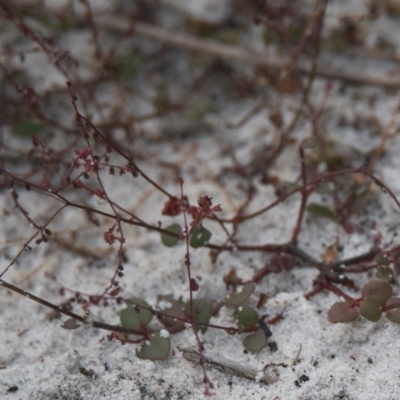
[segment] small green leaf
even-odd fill
[[[225,304],[227,306],[232,306],[236,307],[242,305],[249,296],[254,292],[255,288],[255,284],[252,282],[248,282],[243,286],[242,290],[238,293],[232,294],[226,299]]]
[[[25,136],[33,134],[38,134],[40,133],[44,130],[45,126],[44,124],[32,121],[22,121],[18,122],[13,125],[13,132],[20,136]]]
[[[374,296],[368,296],[363,299],[363,300],[360,306],[359,311],[362,316],[368,320],[372,322],[378,322],[382,315],[382,311],[380,309],[381,304],[380,299]]]
[[[391,262],[387,255],[383,253],[379,253],[375,258],[374,261],[378,264],[384,266],[389,266]]]
[[[162,311],[162,315],[158,315],[158,318],[163,325],[167,327],[176,327],[185,325],[182,319],[187,319],[184,311],[185,306],[183,302],[179,301],[173,301],[172,306]]]
[[[201,226],[196,226],[198,227],[195,227],[192,233],[190,241],[190,246],[194,248],[198,248],[203,246],[206,242],[208,242],[212,235],[210,231],[205,228]]]
[[[245,329],[253,327],[259,322],[259,316],[256,310],[248,305],[244,305],[239,307],[236,313],[236,318],[238,322],[239,328],[240,329],[241,327]]]
[[[61,31],[65,32],[70,30],[73,29],[74,25],[74,21],[73,18],[67,17],[64,16],[60,21],[59,19],[58,27]]]
[[[203,324],[208,324],[212,315],[213,304],[211,300],[207,299],[193,299],[193,317],[195,322]],[[190,300],[185,305],[185,313],[187,317],[191,317],[191,313]],[[207,326],[200,325],[194,324],[195,330],[205,333],[207,329]]]
[[[145,301],[139,298],[134,297],[129,299],[133,304],[127,303],[127,308],[122,310],[120,313],[120,319],[122,327],[130,329],[140,329],[151,321],[153,314],[148,309],[144,309],[138,306],[150,308],[150,305]]]
[[[309,203],[307,207],[307,211],[315,216],[327,218],[336,221],[337,217],[336,213],[329,208],[325,206],[315,203]]]
[[[384,305],[388,299],[392,296],[393,290],[391,285],[385,282],[378,280],[372,280],[365,284],[361,291],[363,297],[372,296],[376,297],[380,303],[380,305]]]
[[[249,351],[253,353],[257,353],[261,351],[266,345],[268,340],[266,336],[262,330],[258,330],[258,331],[245,337],[243,340],[243,346]]]
[[[131,79],[137,75],[141,71],[145,65],[144,59],[140,54],[136,52],[137,53],[130,53],[122,55],[115,59],[114,64],[114,71],[117,77],[122,80]]]
[[[136,351],[137,356],[142,359],[153,360],[164,360],[168,357],[170,350],[171,344],[169,335],[167,331],[163,330],[151,335],[148,343],[144,343],[139,350]],[[166,332],[166,334],[163,333]]]
[[[337,302],[333,304],[328,312],[328,318],[329,322],[334,323],[348,323],[356,320],[359,315],[358,311],[347,302]]]
[[[400,308],[399,308],[388,311],[387,311],[386,315],[388,319],[392,322],[396,323],[400,323]],[[400,304],[400,298],[396,297],[389,299],[386,305]]]
[[[377,269],[376,276],[376,277],[383,281],[384,282],[389,283],[393,281],[394,274],[393,270],[389,267],[380,267]]]
[[[168,247],[172,247],[176,245],[179,241],[179,237],[172,236],[166,233],[161,233],[161,240],[164,246]],[[169,226],[164,229],[174,234],[179,235],[181,234],[182,230],[181,226],[178,224],[173,224]]]
[[[338,189],[336,187],[334,182],[322,182],[316,185],[315,192],[321,194],[331,193]]]

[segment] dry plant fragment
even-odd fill
[[[221,356],[213,355],[207,353],[203,354],[206,365],[228,375],[234,375],[239,377],[257,381],[266,384],[272,384],[278,382],[279,376],[271,377],[263,374],[256,370],[249,367],[244,366],[241,364],[227,359]],[[189,361],[197,364],[201,358],[201,355],[196,351],[194,349],[186,348],[179,346],[178,348],[182,353],[183,357]]]

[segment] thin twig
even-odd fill
[[[204,354],[204,361],[207,366],[229,375],[233,375],[267,384],[275,383],[279,379],[278,375],[273,377],[263,374],[257,370],[234,361],[230,360],[218,355]],[[181,347],[177,347],[182,353],[183,357],[187,360],[194,363],[199,363],[201,355],[193,349]]]
[[[159,41],[169,45],[185,49],[191,51],[198,51],[220,59],[232,60],[266,67],[270,69],[278,71],[282,70],[288,62],[288,58],[281,58],[275,55],[273,57],[269,54],[252,51],[237,46],[225,45],[202,40],[187,33],[177,33],[158,26],[140,22],[133,22],[121,16],[116,17],[115,16],[95,16],[95,22],[104,27],[118,31],[128,31],[133,29],[136,35]],[[326,63],[321,62],[319,66],[315,71],[315,75],[321,78],[337,80],[353,85],[365,85],[380,86],[393,89],[400,87],[400,77],[385,77],[363,73],[360,71],[347,71],[335,69]],[[294,74],[298,73],[308,75],[310,74],[310,65],[302,58],[292,70]]]

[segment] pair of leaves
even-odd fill
[[[259,322],[259,316],[256,310],[253,307],[243,304],[255,290],[255,285],[252,281],[245,284],[240,292],[229,295],[225,302],[225,306],[238,307],[235,314],[238,325],[238,333],[241,333],[248,329],[254,328]],[[245,349],[251,352],[256,353],[260,352],[267,344],[268,338],[262,330],[257,330],[257,331],[247,336],[243,340],[243,345]]]
[[[120,312],[120,317],[121,325],[125,328],[136,330],[141,329],[148,324],[151,320],[153,316],[152,312],[150,310],[150,305],[145,301],[139,298],[133,297],[128,300],[132,303],[127,303],[127,308]]]
[[[362,295],[363,299],[359,309],[360,314],[365,318],[370,321],[375,322],[379,321],[382,315],[381,307],[385,305],[392,295],[393,291],[392,286],[388,283],[377,280],[372,280],[365,285],[362,289]]]
[[[388,266],[392,263],[389,257],[384,253],[379,253],[375,258],[374,260],[379,266],[376,273],[376,276],[383,281],[388,283],[392,283],[394,280],[394,273],[393,269]]]
[[[127,303],[127,308],[126,308],[120,312],[120,319],[122,327],[134,330],[143,329],[152,319],[153,314],[150,310],[150,305],[145,301],[139,298],[133,297],[128,300],[132,303]],[[151,360],[162,360],[168,357],[171,345],[168,331],[164,330],[160,330],[162,331],[151,334],[148,342],[144,343],[136,353],[139,358]]]
[[[208,327],[204,324],[208,324],[210,320],[212,315],[213,305],[212,301],[208,299],[193,299],[192,304],[193,302],[193,313],[191,311],[191,305],[189,300],[185,305],[185,313],[187,317],[191,317],[193,314],[194,326],[195,330],[205,333]]]
[[[256,310],[252,307],[247,305],[243,305],[237,310],[236,315],[238,326],[239,333],[247,329],[254,328],[259,322],[259,316]],[[245,349],[253,353],[258,353],[267,345],[268,339],[264,331],[260,329],[245,337],[242,342]]]
[[[186,320],[191,317],[191,312],[190,301],[184,302],[172,300],[172,306],[164,310],[161,315],[158,316],[159,320],[167,327],[176,327],[183,326]],[[207,328],[206,324],[208,324],[212,316],[213,304],[211,300],[205,299],[193,299],[193,316],[195,328],[197,331],[206,332]]]
[[[244,330],[254,328],[258,324],[260,319],[258,313],[252,306],[244,305],[239,307],[236,313],[236,317],[238,324],[238,329],[239,333],[243,332]],[[258,353],[267,345],[268,339],[264,331],[260,329],[245,337],[242,342],[245,349],[253,353]],[[243,289],[245,292],[245,286]]]
[[[198,226],[194,228],[194,229],[191,235],[189,243],[192,248],[198,248],[204,246],[210,239],[212,235],[211,232],[202,226]],[[161,233],[161,240],[165,247],[173,247],[178,244],[179,240],[179,236],[182,232],[182,227],[178,224],[173,224],[165,228],[165,230],[170,232],[177,236],[170,235],[167,233]]]
[[[330,322],[337,323],[345,323],[354,321],[360,315],[372,322],[378,322],[382,315],[381,307],[387,304],[392,295],[393,290],[391,285],[385,282],[378,280],[373,280],[365,284],[362,290],[362,299],[360,304],[350,304],[347,302],[338,302],[332,305],[328,313],[328,318]],[[397,310],[393,310],[391,315],[393,319],[400,318],[400,312],[397,314]]]

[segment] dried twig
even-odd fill
[[[277,382],[279,378],[277,375],[273,377],[263,374],[259,371],[250,367],[245,366],[239,363],[225,358],[220,356],[209,354],[203,354],[204,359],[206,366],[216,369],[221,372],[226,374],[233,375],[267,384],[271,384]],[[199,363],[200,355],[198,352],[193,349],[188,348],[178,347],[178,348],[182,353],[183,357],[189,361],[195,363]]]
[[[136,35],[145,37],[159,41],[169,45],[178,47],[193,51],[199,51],[221,59],[233,60],[265,67],[274,70],[279,71],[286,66],[289,61],[287,58],[279,57],[276,55],[272,56],[266,53],[261,53],[241,48],[237,46],[225,45],[208,41],[202,40],[187,33],[176,33],[161,27],[140,22],[131,21],[121,16],[99,16],[95,18],[95,22],[104,27],[119,31],[128,31],[133,29]],[[368,74],[361,71],[344,71],[332,68],[325,62],[320,62],[314,74],[321,78],[339,80],[348,84],[357,85],[365,85],[380,86],[393,89],[400,87],[400,76],[388,77],[384,77]],[[311,66],[306,60],[300,59],[295,67],[292,68],[293,73],[297,73],[309,75]]]

